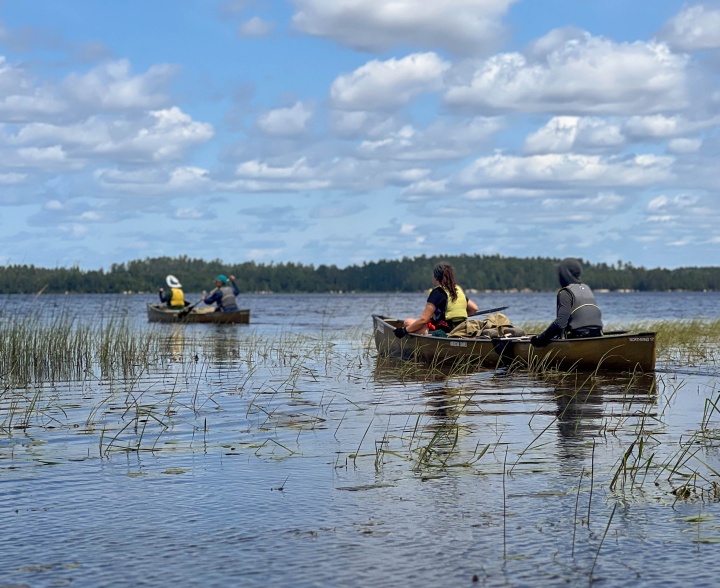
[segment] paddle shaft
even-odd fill
[[[199,300],[187,307],[181,310],[178,314],[178,318],[183,318],[188,314],[199,304],[205,299],[202,296]]]
[[[504,306],[500,307],[483,310],[476,312],[471,315],[468,316],[468,320],[472,317],[501,311],[506,309],[510,307],[507,306]]]

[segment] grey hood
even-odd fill
[[[565,287],[571,284],[577,283],[581,283],[580,277],[582,270],[581,264],[577,259],[571,258],[563,259],[558,266],[558,276],[561,286]]]

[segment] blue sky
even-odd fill
[[[164,255],[242,261],[345,265],[425,254],[499,254],[507,256],[580,257],[592,262],[625,262],[652,267],[718,265],[720,238],[720,2],[687,3],[667,0],[437,0],[222,0],[118,2],[14,0],[0,3],[0,262],[107,269],[112,263]]]

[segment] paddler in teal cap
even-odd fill
[[[215,312],[229,312],[238,310],[236,297],[240,292],[233,275],[228,278],[224,275],[218,275],[215,280],[215,289],[207,296],[202,300],[207,305],[216,304]]]

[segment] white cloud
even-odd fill
[[[94,172],[95,180],[105,189],[142,195],[151,194],[181,194],[197,192],[205,193],[213,190],[216,186],[210,179],[207,170],[199,167],[188,166],[167,169],[161,168],[146,168],[135,170],[107,169],[99,169]]]
[[[635,187],[646,186],[663,181],[667,181],[673,177],[671,166],[674,160],[668,156],[642,155],[623,157],[604,157],[592,155],[563,154],[536,155],[524,157],[497,154],[492,156],[479,158],[460,173],[460,180],[466,184],[493,185],[529,185],[550,187],[577,186],[631,186]]]
[[[297,8],[292,20],[295,27],[306,34],[330,38],[341,44],[360,50],[383,51],[396,46],[406,46],[418,48],[440,48],[464,54],[479,54],[493,47],[503,34],[502,20],[509,7],[517,0],[446,0],[431,2],[424,0],[315,0],[293,0]]]
[[[424,179],[410,185],[403,189],[402,194],[403,200],[408,201],[424,200],[447,193],[448,189],[448,179],[437,180]]]
[[[695,153],[699,151],[702,145],[702,139],[696,138],[676,138],[668,142],[668,152],[676,154],[684,154]]]
[[[700,240],[704,240],[710,237],[714,232],[715,227],[720,220],[720,202],[712,195],[693,193],[682,193],[669,196],[664,194],[649,201],[645,208],[647,215],[644,221],[652,223],[672,224],[686,233],[695,233],[694,238]]]
[[[73,73],[62,81],[62,93],[74,103],[85,105],[95,111],[113,111],[154,109],[165,105],[169,101],[165,91],[177,69],[173,66],[161,64],[152,66],[145,73],[138,75],[131,75],[131,66],[128,60],[118,60],[105,63],[84,74]]]
[[[65,163],[68,160],[67,155],[61,146],[57,145],[46,147],[33,147],[21,148],[16,151],[20,161],[15,162],[16,165],[23,165],[32,166],[36,164],[40,167]]]
[[[645,116],[632,116],[623,125],[623,133],[631,139],[663,139],[700,131],[716,126],[720,123],[720,116],[712,116],[708,118],[691,119],[684,115],[670,115],[657,114]]]
[[[58,226],[58,230],[63,233],[72,238],[81,238],[85,236],[89,233],[89,229],[84,225],[77,223],[72,223],[68,224],[63,224]]]
[[[701,4],[696,4],[685,7],[675,16],[668,21],[659,35],[659,39],[665,41],[674,49],[689,52],[706,49],[720,48],[720,9],[708,7]]]
[[[308,165],[305,157],[296,160],[293,164],[286,166],[274,166],[258,160],[247,161],[240,164],[236,167],[236,173],[237,177],[268,180],[307,179],[314,177],[317,171]]]
[[[238,34],[243,37],[261,37],[267,35],[274,27],[273,23],[262,19],[258,17],[254,17],[238,25]]]
[[[288,165],[275,165],[257,160],[243,162],[236,167],[235,174],[240,179],[227,184],[225,188],[246,192],[285,191],[322,190],[331,186],[331,182],[324,177],[324,172],[318,168],[312,167],[308,164],[307,160],[303,157]]]
[[[647,138],[663,138],[671,136],[678,133],[679,123],[679,116],[669,116],[658,114],[647,116],[634,116],[628,119],[624,126],[627,132],[633,136]]]
[[[579,117],[565,116],[561,117],[553,117],[541,128],[527,137],[524,146],[524,151],[531,154],[542,153],[562,153],[586,149],[617,147],[625,144],[625,139],[619,126],[606,120],[594,117],[583,118]]]
[[[139,75],[131,75],[129,62],[125,60],[108,62],[85,73],[72,73],[58,83],[43,82],[33,79],[24,69],[9,65],[4,57],[0,56],[0,121],[38,125],[29,127],[25,134],[33,132],[42,133],[53,127],[56,134],[62,133],[61,128],[67,126],[66,139],[76,144],[79,139],[69,139],[77,130],[88,133],[87,121],[97,114],[113,112],[137,113],[163,106],[168,100],[165,91],[176,69],[170,65],[156,65]],[[104,125],[111,126],[112,122],[106,121]],[[79,120],[86,121],[81,123],[73,122]],[[88,135],[90,141],[94,138]]]
[[[18,184],[23,182],[28,178],[27,174],[10,172],[12,173],[0,173],[0,185],[5,185]]]
[[[208,210],[201,210],[194,207],[182,207],[175,210],[172,216],[177,219],[186,220],[198,220],[212,217]]]
[[[700,201],[700,197],[696,194],[679,194],[672,197],[665,196],[665,195],[652,199],[647,206],[647,210],[654,212],[668,210],[673,210],[677,211],[695,206]]]
[[[369,111],[396,108],[407,103],[418,94],[440,90],[442,86],[442,76],[449,67],[448,63],[439,58],[435,53],[416,53],[400,59],[391,59],[384,61],[372,60],[349,74],[339,76],[332,84],[330,91],[331,104],[336,108],[347,110]]]
[[[49,84],[41,84],[31,78],[25,70],[8,64],[4,56],[0,56],[0,121],[17,122],[31,120],[41,117],[49,117],[58,115],[66,109],[66,103],[57,94]]]
[[[686,76],[687,58],[673,54],[665,44],[651,42],[619,43],[586,34],[579,38],[553,40],[562,42],[556,46],[543,48],[548,53],[538,60],[518,53],[498,54],[480,63],[467,79],[462,79],[462,72],[450,83],[444,99],[448,105],[482,112],[489,111],[554,112],[561,114],[643,114],[682,108],[687,105]]]
[[[659,225],[655,230],[659,231],[656,236],[668,242],[696,244],[709,244],[716,243],[716,228],[720,220],[720,202],[714,193],[700,193],[695,192],[658,196],[647,203],[645,210],[645,223],[651,225]]]
[[[421,160],[434,161],[458,159],[474,153],[483,146],[499,131],[503,128],[503,121],[498,118],[475,117],[464,119],[439,119],[424,130],[415,129],[412,125],[406,125],[400,128],[364,141],[358,146],[358,152],[362,157],[385,158],[408,161],[413,160]]]
[[[8,144],[45,146],[56,144],[61,145],[63,150],[72,155],[84,157],[113,157],[125,160],[148,160],[159,161],[173,159],[182,155],[187,148],[210,140],[215,132],[211,125],[194,121],[177,107],[153,111],[137,119],[91,117],[80,123],[63,125],[47,123],[33,123],[21,126],[16,135],[7,138]]]
[[[64,205],[58,200],[54,199],[46,202],[43,206],[44,209],[52,211],[58,211],[63,209]]]
[[[663,195],[653,199],[648,203],[647,208],[650,211],[656,211],[661,209],[666,206],[669,201],[667,197]]]
[[[307,129],[307,125],[313,115],[313,109],[309,106],[299,101],[290,107],[274,109],[265,113],[258,118],[258,126],[265,132],[272,135],[283,136],[293,136],[303,134]]]
[[[625,197],[614,193],[600,193],[593,197],[580,199],[577,205],[584,206],[591,206],[596,209],[611,211],[615,211],[621,204],[625,202]]]
[[[353,111],[334,110],[329,111],[329,126],[333,133],[340,137],[347,139],[361,138],[376,139],[381,139],[388,135],[396,132],[407,123],[402,118],[389,115],[385,112]]]

